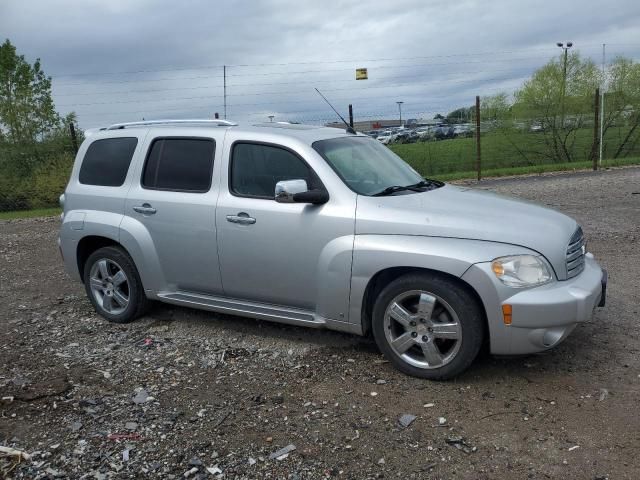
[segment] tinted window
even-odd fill
[[[97,140],[90,144],[85,155],[79,174],[79,180],[82,184],[117,187],[123,184],[134,152],[137,144],[137,138],[123,137],[121,138],[114,138]]]
[[[199,192],[205,192],[210,190],[215,146],[214,140],[208,139],[168,138],[161,138],[154,141],[150,149],[145,166],[142,179],[142,184],[144,188],[154,189]]]
[[[276,183],[284,180],[301,179],[306,180],[309,189],[320,188],[319,182],[311,170],[299,157],[285,149],[267,145],[244,143],[238,143],[233,148],[230,179],[230,190],[239,195],[266,198],[274,198]]]

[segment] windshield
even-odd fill
[[[404,186],[413,185],[423,181],[422,177],[411,167],[389,149],[377,141],[367,137],[343,137],[313,142],[312,146],[330,165],[350,188],[357,193],[363,195],[373,195],[393,186]]]

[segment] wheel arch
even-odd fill
[[[455,283],[464,289],[475,299],[483,317],[483,328],[485,332],[484,338],[487,342],[489,338],[488,332],[489,330],[487,315],[484,304],[480,296],[472,286],[461,278],[446,272],[422,267],[408,267],[390,267],[379,271],[371,277],[365,289],[362,301],[361,310],[361,318],[363,334],[368,336],[371,332],[372,324],[372,314],[375,301],[379,294],[388,284],[405,275],[410,274],[422,273],[441,277]]]
[[[89,235],[79,239],[76,251],[76,261],[81,280],[84,284],[84,270],[86,261],[92,253],[101,248],[111,246],[116,246],[122,248],[128,255],[129,253],[122,245],[112,238],[98,235]]]

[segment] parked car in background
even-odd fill
[[[453,131],[453,136],[456,137],[468,137],[473,136],[473,130],[471,126],[463,124],[459,124],[461,125],[455,125]]]
[[[345,130],[275,122],[242,126],[223,120],[165,121],[115,124],[86,139],[78,151],[68,184],[60,200],[63,209],[58,243],[67,273],[84,284],[87,296],[98,313],[111,322],[127,323],[144,314],[151,300],[223,313],[373,336],[380,350],[396,368],[410,375],[430,379],[449,379],[468,369],[484,345],[494,354],[511,355],[543,351],[558,345],[605,300],[606,275],[586,248],[585,236],[576,221],[554,210],[487,192],[425,179],[380,142]]]
[[[433,135],[436,140],[442,140],[449,139],[454,137],[454,127],[445,125],[436,127],[433,131]]]
[[[391,130],[387,130],[387,131],[382,132],[376,139],[381,143],[385,145],[390,144],[393,138],[394,138],[394,134]]]

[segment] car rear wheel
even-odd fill
[[[84,273],[84,283],[87,294],[91,302],[98,313],[109,321],[117,323],[127,323],[133,321],[145,312],[148,307],[149,302],[144,292],[138,273],[132,260],[124,250],[118,247],[105,247],[97,250],[90,255],[85,264]]]
[[[482,310],[474,296],[459,283],[444,276],[425,274],[408,274],[397,279],[384,288],[376,300],[373,311],[372,328],[376,343],[385,356],[401,371],[410,375],[427,379],[440,380],[452,378],[467,369],[477,356],[482,344],[484,335],[484,322]]]

